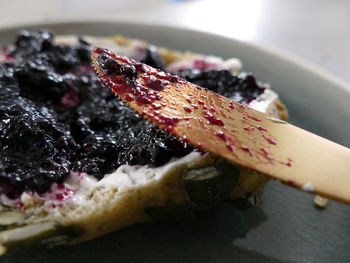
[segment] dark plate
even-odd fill
[[[179,262],[350,262],[350,207],[336,202],[331,202],[326,210],[319,210],[313,204],[313,196],[286,186],[278,182],[270,182],[263,191],[261,206],[245,211],[237,211],[228,205],[223,205],[191,222],[178,225],[150,224],[135,225],[122,230],[79,245],[50,250],[30,251],[11,257],[3,259],[4,262]],[[201,32],[164,26],[139,24],[124,22],[78,22],[70,23],[44,24],[24,27],[34,29],[50,28],[61,34],[112,35],[116,34],[143,39],[155,44],[179,50],[190,50],[201,53],[217,55],[225,58],[237,57],[242,60],[245,71],[251,71],[261,80],[271,83],[273,89],[278,92],[290,111],[290,122],[349,147],[350,143],[350,89],[339,81],[319,69],[280,53],[235,40]],[[11,43],[19,27],[0,30],[0,44]]]

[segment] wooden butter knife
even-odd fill
[[[350,203],[350,149],[342,146],[285,122],[272,117],[231,100],[218,94],[156,69],[126,57],[116,55],[107,50],[95,47],[92,53],[92,62],[97,73],[106,86],[112,90],[121,99],[139,114],[161,128],[186,141],[197,147],[204,149],[240,165],[245,166],[295,187],[346,203]]]

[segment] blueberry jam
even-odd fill
[[[113,172],[122,164],[159,166],[167,162],[173,157],[181,157],[192,151],[192,147],[165,132],[155,128],[126,107],[103,85],[90,66],[91,45],[81,38],[75,46],[54,44],[54,35],[46,31],[34,33],[23,31],[18,35],[14,47],[9,50],[5,57],[12,58],[0,64],[0,190],[12,199],[18,196],[24,191],[29,190],[40,193],[47,191],[54,182],[61,183],[69,174],[71,170],[86,172],[100,179],[107,173]],[[160,69],[165,63],[157,60],[161,57],[153,54],[147,51],[144,60],[159,64]],[[136,74],[134,69],[120,68],[126,74]],[[107,70],[118,65],[107,65]]]
[[[149,122],[138,116],[121,102],[109,89],[105,87],[94,72],[90,64],[91,45],[81,38],[75,45],[54,44],[54,34],[46,31],[32,33],[24,30],[18,36],[13,47],[6,49],[4,62],[0,63],[0,193],[4,193],[10,198],[16,198],[24,191],[29,190],[39,193],[45,193],[54,182],[61,184],[71,171],[85,172],[101,180],[105,174],[115,171],[122,164],[137,165],[147,165],[155,167],[165,164],[173,157],[181,157],[193,151],[193,147],[171,135],[154,127]],[[206,70],[188,69],[177,72],[179,76],[242,103],[247,103],[261,94],[265,90],[257,84],[253,76],[234,75],[226,70]],[[106,73],[119,72],[134,79],[142,72],[142,65],[137,66],[119,65],[107,57],[100,56],[99,61]],[[144,48],[135,58],[156,68],[163,69],[165,64],[155,47]],[[146,84],[153,90],[158,91],[164,88],[164,82],[150,81]],[[163,122],[176,122],[176,119],[165,116]],[[178,80],[176,75],[166,81]],[[210,117],[212,113],[208,112],[208,118],[219,121]]]
[[[201,71],[195,68],[190,69],[180,70],[174,73],[190,82],[213,91],[240,103],[247,104],[251,101],[255,99],[264,92],[265,88],[261,86],[257,83],[253,75],[243,73],[243,74],[236,75],[225,69],[220,69],[206,70]]]

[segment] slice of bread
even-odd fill
[[[249,169],[229,163],[212,154],[194,151],[184,157],[172,159],[167,163],[159,167],[151,168],[147,166],[133,165],[122,165],[114,172],[105,176],[99,181],[92,176],[82,173],[72,172],[63,185],[70,190],[71,199],[58,201],[54,197],[59,189],[54,184],[49,193],[40,194],[24,192],[18,200],[11,200],[2,194],[0,198],[1,202],[0,209],[0,251],[4,252],[9,248],[15,248],[33,243],[51,246],[58,244],[73,244],[91,239],[135,223],[151,221],[176,219],[180,216],[191,213],[197,209],[202,210],[209,209],[224,200],[241,205],[248,200],[255,197],[254,193],[260,191],[268,180],[267,177]],[[87,36],[83,38],[95,45],[110,49],[117,53],[130,56],[139,49],[148,46],[146,42],[117,36],[106,38],[100,38]],[[287,112],[285,107],[280,101],[275,93],[268,89],[253,106],[283,120],[287,119]],[[206,59],[206,57],[192,52],[181,52],[159,47],[158,50],[168,67],[200,57]],[[77,40],[76,36],[58,36],[55,41],[73,46]],[[231,70],[239,71],[239,65]],[[20,199],[21,207],[17,207]]]

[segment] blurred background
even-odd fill
[[[309,0],[305,1],[283,0],[189,0],[185,1],[177,0],[42,0],[13,0],[9,1],[0,0],[0,28],[15,25],[62,20],[72,20],[76,21],[89,19],[102,20],[114,20],[141,21],[145,23],[157,23],[195,29],[231,37],[277,49],[302,58],[330,72],[334,75],[350,84],[350,51],[350,0]]]
[[[1,0],[0,5],[0,28],[17,25],[25,25],[33,23],[68,20],[72,21],[87,20],[121,20],[172,25],[214,33],[246,41],[276,49],[304,59],[322,68],[350,84],[350,76],[349,72],[350,64],[350,0],[309,0],[305,1],[285,0],[189,0],[185,1],[175,0],[39,0],[17,0],[7,1]]]

